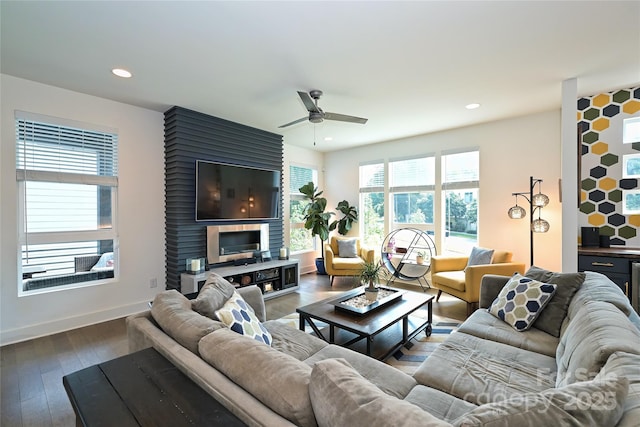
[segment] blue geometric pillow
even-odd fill
[[[233,294],[220,310],[215,311],[216,316],[234,332],[247,336],[270,346],[272,342],[272,337],[268,330],[263,326],[252,310],[235,290]]]
[[[517,272],[503,288],[489,309],[489,312],[496,317],[506,322],[518,331],[524,331],[530,328],[538,316],[549,302],[555,293],[557,288],[556,284],[549,284],[540,282],[521,275]]]

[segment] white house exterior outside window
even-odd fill
[[[51,117],[16,111],[16,171],[18,190],[19,228],[19,245],[17,249],[21,260],[20,294],[62,287],[73,287],[90,283],[103,283],[117,276],[118,266],[118,245],[116,224],[118,176],[118,134],[112,130]]]

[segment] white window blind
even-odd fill
[[[84,128],[60,119],[16,112],[16,169],[20,214],[20,245],[18,249],[22,257],[23,290],[28,290],[79,283],[113,277],[113,271],[90,274],[78,270],[79,260],[88,256],[98,256],[116,249],[115,211],[118,180],[118,137],[115,132]]]
[[[360,165],[359,170],[359,182],[360,192],[373,192],[384,191],[384,163],[372,164]]]

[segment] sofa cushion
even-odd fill
[[[617,351],[640,354],[640,333],[624,314],[619,311],[615,306],[606,302],[590,301],[583,306],[570,321],[560,340],[556,354],[558,370],[557,387],[593,378],[600,370],[611,354]]]
[[[350,258],[345,258],[335,257],[332,266],[336,270],[354,270],[354,269],[358,270],[362,267],[363,261],[360,257]]]
[[[532,328],[524,332],[518,332],[509,325],[495,317],[485,310],[476,310],[458,329],[458,331],[484,339],[531,351],[555,358],[558,343],[559,339],[540,330]]]
[[[227,329],[223,329],[214,332],[203,338],[198,346],[202,358],[252,395],[283,417],[300,426],[317,426],[309,397],[309,384],[311,369],[308,365],[288,355],[256,341],[235,333]]]
[[[614,427],[622,415],[622,404],[627,396],[628,382],[626,378],[619,377],[610,381],[593,381],[576,383],[559,389],[552,388],[538,393],[529,393],[512,397],[503,401],[483,405],[455,420],[453,424],[460,427],[473,426],[509,427],[514,426],[553,426],[560,425],[581,427],[585,426]]]
[[[236,291],[232,295],[219,310],[215,311],[215,315],[234,332],[251,338],[268,345],[271,345],[272,337],[270,333],[262,324],[255,315],[250,307]]]
[[[506,399],[512,395],[542,391],[555,385],[556,362],[554,358],[498,343],[485,340],[456,331],[430,355],[419,367],[413,375],[419,384],[434,388],[477,405]]]
[[[201,315],[192,310],[191,301],[176,290],[168,290],[158,293],[155,297],[151,309],[151,315],[164,332],[180,344],[194,353],[198,355],[198,343],[201,338],[214,331],[221,328],[227,328],[224,324],[220,322]]]
[[[616,427],[637,427],[640,416],[640,356],[635,354],[616,352],[609,357],[606,363],[600,372],[596,377],[595,381],[607,381],[621,377],[627,378],[629,382],[629,388],[627,396],[624,402],[624,412],[622,417]]]
[[[584,281],[585,277],[585,273],[557,273],[533,266],[525,273],[525,276],[541,282],[554,284],[557,285],[556,293],[548,304],[535,321],[533,327],[544,331],[556,337],[560,337],[560,330],[562,322],[567,314],[568,308],[572,298]]]
[[[422,385],[418,385],[411,390],[404,400],[417,406],[439,419],[450,422],[475,409],[478,406],[433,388]]]
[[[305,361],[309,366],[313,366],[318,361],[334,358],[340,358],[344,359],[361,375],[380,389],[387,394],[403,399],[417,383],[414,378],[395,368],[382,362],[367,356],[339,346],[331,344],[319,351],[314,355]]]
[[[627,316],[633,311],[628,298],[624,294],[620,288],[607,277],[600,273],[589,271],[585,271],[585,280],[573,297],[569,305],[567,316],[571,319],[575,314],[587,301],[603,301],[613,304]]]
[[[356,239],[338,239],[338,256],[345,258],[354,258],[358,256],[357,251],[357,243]]]
[[[459,291],[464,292],[465,288],[465,279],[466,281],[465,271],[461,270],[457,271],[444,271],[432,274],[433,280],[440,284],[444,285],[450,288],[455,289]]]
[[[220,309],[235,291],[235,287],[228,282],[227,280],[215,273],[210,272],[203,287],[200,291],[196,299],[191,302],[194,310],[203,315],[211,318],[217,320],[215,312]]]
[[[480,265],[490,264],[494,253],[494,249],[489,249],[477,247],[473,247],[470,254],[468,259],[467,266]]]
[[[519,331],[524,331],[530,328],[534,322],[554,295],[557,287],[556,285],[545,283],[528,278],[516,273],[512,277],[503,288],[488,310],[491,314],[504,321]]]
[[[276,349],[297,359],[302,361],[310,357],[329,344],[323,340],[276,320],[271,320],[262,324],[270,332],[273,338],[271,346]]]
[[[359,374],[343,359],[328,359],[317,363],[313,367],[309,389],[313,409],[320,427],[361,427],[403,425],[407,427],[416,426],[427,427],[450,426],[450,424],[440,420],[412,404],[386,394]]]

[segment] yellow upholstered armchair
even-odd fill
[[[512,253],[505,251],[495,251],[490,264],[486,264],[467,266],[469,257],[463,256],[450,256],[440,255],[431,257],[431,271],[432,287],[437,288],[438,292],[436,299],[437,302],[443,292],[449,294],[467,302],[467,315],[471,314],[477,307],[479,300],[480,284],[483,276],[487,274],[493,274],[505,276],[510,276],[517,272],[524,274],[525,264],[512,262]]]
[[[374,262],[374,250],[361,246],[360,239],[332,236],[324,248],[324,259],[326,272],[330,275],[332,286],[335,276],[359,276],[363,265],[366,261],[370,262]]]

